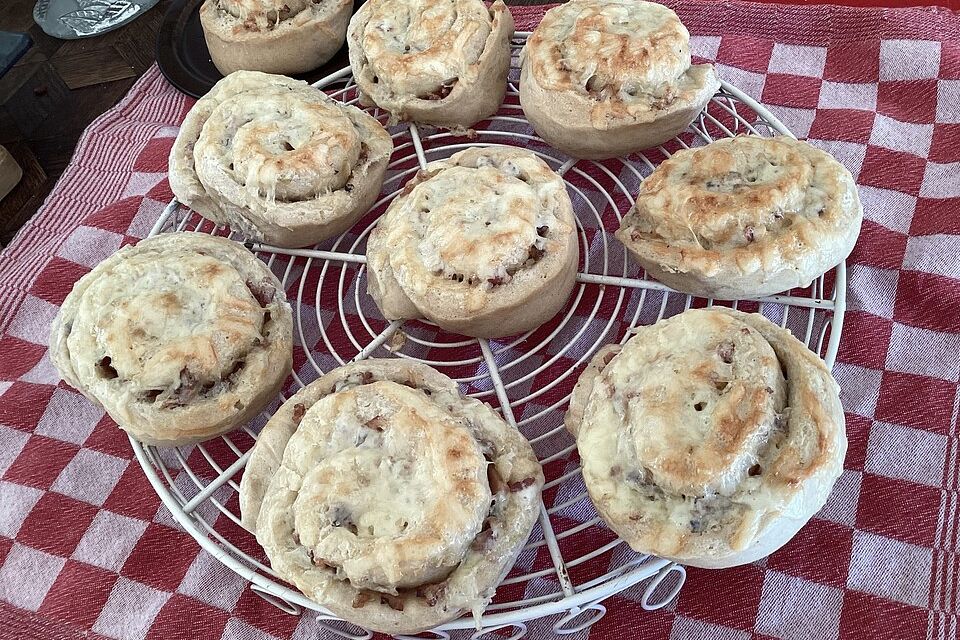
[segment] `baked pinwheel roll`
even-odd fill
[[[489,8],[480,0],[368,0],[351,19],[347,35],[350,63],[354,77],[361,91],[361,103],[375,105],[390,112],[395,121],[416,121],[449,128],[467,127],[495,113],[503,100],[510,61],[510,41],[514,28],[512,16],[502,0],[496,0]]]
[[[548,11],[527,41],[521,56],[520,100],[524,112],[538,134],[551,145],[573,157],[599,159],[625,155],[664,143],[684,130],[719,88],[719,81],[712,64],[691,65],[688,32],[671,9],[655,3],[638,0],[572,0]]]
[[[50,357],[63,379],[100,407],[123,429],[145,444],[176,447],[208,439],[245,424],[276,396],[292,365],[292,314],[279,281],[260,260],[235,241],[193,233],[170,233],[148,238],[107,258],[75,284],[51,326]]]
[[[854,180],[847,169],[827,153],[789,137],[766,138],[742,136],[675,153],[642,182],[635,205],[623,219],[616,236],[651,276],[684,293],[723,299],[762,296],[808,285],[816,278],[845,259],[852,250],[861,228],[862,210]]]
[[[456,383],[428,366],[399,359],[362,361],[334,370],[294,395],[280,408],[261,433],[242,478],[240,500],[243,526],[255,532],[275,571],[310,598],[350,622],[387,634],[413,633],[434,627],[467,611],[482,612],[524,544],[539,513],[543,474],[529,443],[487,405],[460,395]]]
[[[343,44],[354,0],[205,0],[200,9],[200,22],[212,61],[224,76],[239,70],[245,70],[284,74],[294,74],[310,71],[330,60]]]
[[[573,287],[578,260],[578,246],[573,209],[562,179],[532,152],[514,147],[469,148],[441,161],[432,162],[403,188],[371,233],[367,246],[368,290],[387,320],[427,318],[448,331],[479,337],[507,336],[532,329],[555,315],[565,303]]]
[[[304,82],[258,72],[238,71],[218,82],[188,113],[169,156],[169,184],[179,200],[216,224],[225,224],[251,238],[284,247],[306,247],[345,231],[367,212],[380,192],[388,159],[393,149],[392,138],[373,117],[356,108],[335,101]]]
[[[573,390],[565,424],[576,437],[585,483],[595,506],[608,525],[634,549],[698,567],[726,567],[752,562],[780,548],[822,507],[841,471],[847,444],[838,388],[824,362],[791,334],[761,316],[717,307],[689,311],[639,330],[625,345],[610,346],[597,353]]]

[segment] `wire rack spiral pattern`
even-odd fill
[[[540,519],[516,564],[481,619],[461,618],[420,636],[447,638],[454,634],[475,638],[494,632],[518,639],[527,633],[526,621],[553,615],[552,631],[562,635],[583,631],[606,614],[602,600],[627,588],[646,610],[662,607],[675,597],[685,581],[684,568],[664,559],[636,554],[606,528],[592,507],[581,478],[574,439],[563,429],[562,415],[572,387],[592,354],[604,344],[627,341],[632,329],[696,306],[710,306],[714,302],[681,294],[643,276],[612,236],[643,178],[674,150],[740,134],[791,135],[766,109],[726,83],[685,134],[656,150],[612,161],[578,161],[564,157],[537,138],[524,118],[518,102],[516,57],[528,34],[518,33],[513,40],[514,57],[507,96],[501,110],[481,128],[461,133],[420,129],[412,124],[389,128],[395,145],[381,199],[354,229],[313,249],[292,250],[247,243],[280,277],[294,310],[294,372],[284,397],[340,364],[368,357],[401,357],[425,362],[458,381],[465,393],[489,403],[529,438],[544,468],[546,482]],[[408,179],[427,163],[468,147],[510,143],[531,149],[563,176],[577,214],[581,259],[576,287],[565,311],[540,328],[508,340],[469,339],[444,332],[427,322],[386,322],[366,293],[364,242],[377,219]],[[193,448],[159,449],[131,440],[138,460],[175,520],[197,539],[201,546],[251,583],[250,588],[282,610],[298,615],[304,608],[318,610],[322,628],[345,638],[370,638],[370,632],[340,620],[279,580],[253,538],[239,526],[239,476],[259,430],[279,404],[275,402],[251,426]],[[791,331],[832,365],[838,348],[845,304],[845,269],[843,263],[807,289],[732,305],[761,313]],[[184,210],[173,200],[150,233],[189,230],[232,236],[228,231]],[[347,68],[317,83],[335,98],[353,105],[358,98]],[[387,115],[371,108],[370,113],[386,125]]]

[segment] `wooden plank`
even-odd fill
[[[132,66],[125,61],[113,47],[80,52],[67,57],[53,57],[52,64],[68,88],[72,90],[96,85],[108,82],[136,77],[137,73]]]

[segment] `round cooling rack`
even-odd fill
[[[284,398],[338,365],[368,357],[401,357],[427,363],[459,382],[462,392],[489,403],[530,440],[544,468],[546,479],[540,517],[523,552],[481,617],[460,617],[418,637],[428,638],[491,634],[522,638],[531,619],[553,616],[552,631],[562,635],[583,631],[606,614],[603,600],[618,592],[650,611],[666,605],[679,593],[686,575],[682,565],[633,552],[604,525],[592,506],[581,477],[574,438],[564,430],[562,417],[572,388],[589,359],[604,344],[627,341],[633,329],[693,307],[711,306],[714,301],[680,294],[646,277],[612,236],[644,177],[674,151],[739,134],[792,135],[770,112],[732,86],[725,84],[687,131],[662,147],[624,158],[599,162],[566,158],[536,136],[519,106],[517,55],[528,34],[518,32],[513,39],[514,57],[506,100],[496,116],[463,133],[440,131],[407,124],[389,128],[395,145],[380,201],[351,231],[311,249],[293,250],[246,242],[281,279],[294,310],[294,373],[284,392]],[[474,339],[442,331],[426,321],[386,322],[366,292],[364,242],[377,219],[404,184],[426,164],[469,146],[514,145],[531,149],[563,176],[578,218],[580,261],[578,283],[564,311],[543,326],[518,337],[495,340]],[[277,578],[253,536],[239,526],[239,478],[259,430],[278,405],[279,399],[252,424],[226,436],[191,447],[157,448],[130,440],[144,472],[177,522],[221,562],[250,582],[250,589],[287,613],[315,610],[324,629],[346,638],[371,638],[371,632],[340,620]],[[781,295],[731,303],[733,307],[761,313],[791,331],[832,366],[838,349],[845,306],[846,268],[843,263],[808,287]],[[167,206],[151,233],[188,230],[234,237],[230,232],[183,209],[175,199]],[[357,90],[346,68],[318,82],[317,86],[350,105],[357,102]],[[372,108],[368,111],[385,124],[388,115]]]

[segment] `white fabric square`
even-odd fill
[[[127,461],[92,449],[81,449],[61,472],[50,489],[100,507],[112,491],[129,462]]]
[[[759,101],[763,91],[766,75],[761,73],[756,73],[740,69],[735,67],[717,63],[716,68],[719,77],[732,84],[751,97]]]
[[[928,606],[932,558],[932,550],[893,539],[861,531],[854,531],[853,542],[847,584],[848,588],[919,607]]]
[[[37,611],[67,560],[14,542],[0,571],[0,599],[20,608],[32,611]]]
[[[7,470],[13,463],[19,455],[29,438],[30,434],[0,424],[0,477],[2,477]]]
[[[906,80],[933,79],[939,77],[941,46],[939,42],[915,40],[881,40],[880,53],[879,80]]]
[[[888,149],[908,152],[921,157],[926,158],[929,153],[933,135],[934,124],[927,124],[905,123],[881,114],[877,114],[874,123],[874,127],[871,133],[870,143]]]
[[[692,55],[709,60],[715,60],[719,49],[721,38],[718,36],[691,36],[690,41],[690,50]]]
[[[933,273],[960,280],[960,236],[949,234],[935,234],[937,235],[920,236],[908,238],[903,264],[904,269]]]
[[[44,493],[42,490],[4,481],[0,481],[0,527],[0,535],[9,538],[15,538],[26,518]]]
[[[58,256],[67,260],[92,268],[108,257],[114,254],[120,247],[123,239],[121,235],[105,230],[84,226],[80,226],[75,229],[57,251]]]
[[[827,54],[826,47],[803,46],[775,43],[768,66],[768,72],[821,78],[824,72]]]
[[[854,179],[858,178],[865,158],[867,145],[863,144],[840,141],[829,141],[813,139],[809,139],[806,141],[831,154],[850,171]]]
[[[689,618],[681,615],[677,615],[672,626],[670,640],[748,640],[752,637],[750,633]]]
[[[868,186],[858,185],[858,189],[863,207],[865,218],[878,223],[889,229],[903,233],[909,233],[916,206],[917,197],[900,192]]]
[[[104,411],[80,394],[57,387],[54,392],[39,422],[35,432],[55,439],[80,445],[84,443],[104,415]]]
[[[885,477],[902,479],[939,488],[942,482],[947,450],[947,436],[916,429],[875,421],[870,430],[864,470]]]
[[[38,384],[56,385],[61,380],[60,376],[49,357],[49,355],[44,355],[30,371],[20,377],[20,381]]]
[[[234,491],[227,483],[214,491],[210,499],[204,501],[197,507],[194,513],[196,517],[207,522],[215,522],[220,513],[214,501],[224,504],[232,497]],[[174,485],[181,493],[189,498],[199,492],[199,488],[186,471],[179,471],[174,480]],[[153,520],[156,524],[162,524],[175,529],[181,529],[179,525],[167,509],[159,509]],[[187,448],[180,447],[185,459],[189,459],[189,452]],[[175,466],[167,465],[170,469],[181,467],[179,463]]]
[[[874,415],[882,379],[882,371],[871,369],[847,363],[837,362],[833,371],[835,377],[841,388],[840,398],[845,411],[870,418]]]
[[[122,640],[143,640],[157,614],[170,596],[168,593],[156,590],[143,584],[121,576],[117,581],[92,630],[97,633]],[[133,616],[130,612],[137,612]]]
[[[144,197],[141,201],[136,214],[127,230],[128,234],[137,237],[146,237],[152,229],[162,213],[167,204],[159,202],[148,197]]]
[[[844,470],[834,486],[823,508],[818,512],[817,517],[833,522],[851,527],[855,525],[857,509],[862,482],[862,473],[854,470]]]
[[[941,123],[960,123],[960,80],[938,80],[938,97],[936,115],[936,122]]]
[[[882,269],[860,264],[849,264],[848,269],[848,310],[855,311],[864,311],[889,319],[893,318],[899,272],[891,269]]]
[[[167,173],[132,173],[129,180],[120,197],[123,198],[140,195],[144,195],[166,177]]]
[[[7,330],[8,334],[29,342],[46,346],[49,342],[51,324],[60,307],[29,294],[25,298]]]
[[[11,381],[0,381],[0,396],[1,396],[12,386],[13,382]]]
[[[816,115],[816,109],[811,109],[797,108],[769,105],[768,107],[772,113],[784,123],[790,131],[799,138],[805,138],[809,135],[811,127]]]
[[[886,364],[887,369],[920,375],[932,376],[956,382],[960,376],[960,364],[957,360],[957,355],[960,351],[960,335],[941,332],[908,326],[894,322],[892,329]]]
[[[118,573],[146,529],[147,522],[114,513],[107,510],[100,510],[88,527],[73,554],[72,558]]]
[[[932,198],[955,198],[960,197],[960,163],[939,164],[927,161],[920,190],[920,196]]]
[[[755,627],[757,632],[786,640],[830,640],[838,637],[843,598],[842,590],[770,570],[766,572]]]
[[[238,618],[233,617],[228,620],[222,635],[222,640],[278,640],[276,637],[262,630],[248,624]],[[304,614],[300,623],[297,628],[303,625],[303,621],[316,616],[309,614]],[[308,637],[312,640],[323,637],[316,633]],[[292,638],[297,639],[296,634]]]
[[[851,83],[824,81],[821,86],[818,103],[818,107],[822,109],[849,109],[871,111],[876,111],[877,103],[878,85],[874,83]]]
[[[206,553],[199,553],[183,578],[177,591],[213,606],[229,611],[233,609],[247,585],[247,581],[221,563],[210,554]]]

